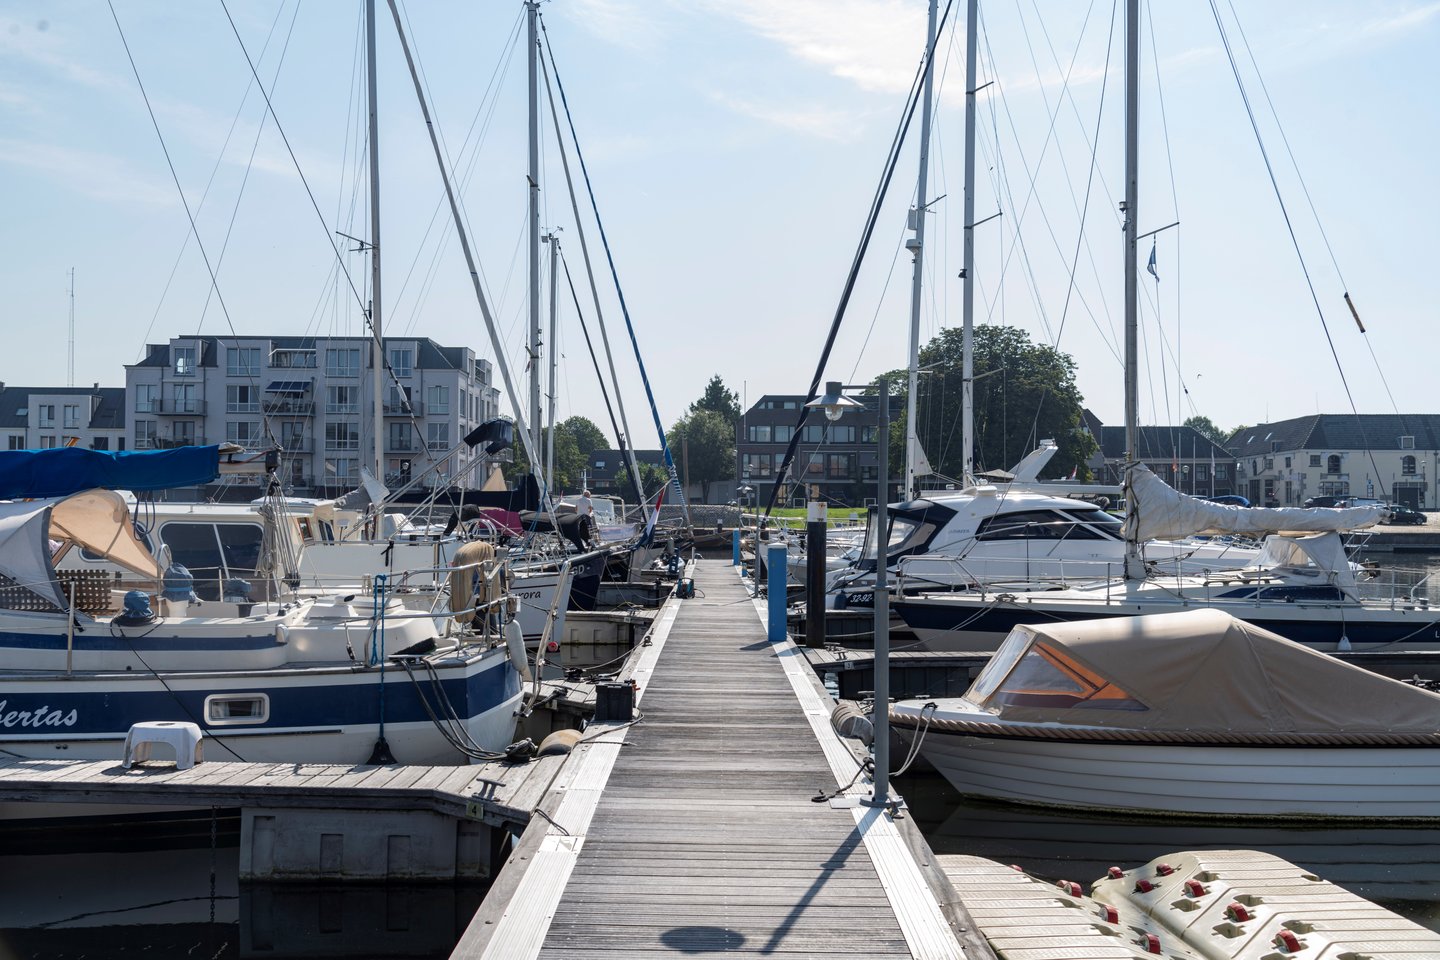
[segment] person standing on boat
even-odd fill
[[[598,532],[590,489],[584,489],[582,493],[575,501],[577,515],[582,518],[579,522],[581,536],[588,542],[592,542],[596,539]]]

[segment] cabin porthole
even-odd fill
[[[264,693],[241,693],[237,694],[215,694],[207,697],[204,703],[204,711],[207,725],[258,725],[268,721],[270,708],[269,697]]]

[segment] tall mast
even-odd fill
[[[937,0],[929,0],[927,39],[919,154],[919,167],[916,204],[911,213],[914,235],[905,245],[913,253],[906,436],[906,449],[903,499],[909,500],[914,494],[916,467],[919,457],[917,409],[921,298],[922,294],[923,254],[925,228],[933,82],[933,66],[936,35]]]
[[[529,191],[529,287],[530,423],[533,450],[539,451],[542,445],[541,384],[540,361],[541,351],[540,300],[540,249],[541,237],[539,201],[538,84],[538,56],[537,17],[540,0],[526,0],[528,36],[528,169]]]
[[[962,335],[962,485],[972,485],[974,476],[974,372],[973,353],[974,275],[975,141],[977,62],[978,0],[969,0],[967,10],[964,196],[963,204]]]
[[[73,265],[69,272],[69,313],[68,372],[68,386],[73,387],[75,383],[74,363],[75,351],[75,303],[74,280],[75,270]]]
[[[382,334],[379,176],[378,112],[377,101],[375,0],[366,0],[368,125],[369,155],[371,290],[370,320],[372,329],[373,389],[373,411],[374,475],[377,481],[384,481],[384,343]]]
[[[549,365],[547,398],[548,404],[547,421],[548,427],[545,446],[545,476],[553,481],[556,405],[557,353],[557,262],[559,250],[559,238],[554,232],[546,234],[543,239],[549,246],[550,287],[549,292]]]
[[[1138,454],[1138,277],[1137,265],[1138,193],[1138,83],[1139,61],[1139,0],[1126,0],[1126,80],[1124,242],[1125,272],[1125,374],[1124,387],[1125,447],[1127,511],[1131,514],[1132,530],[1136,505],[1133,501],[1131,486],[1134,461]],[[1125,573],[1127,579],[1142,579],[1145,573],[1137,539],[1130,535],[1126,540]]]

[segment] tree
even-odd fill
[[[735,427],[723,413],[707,409],[696,409],[692,404],[691,413],[676,422],[667,435],[667,443],[685,481],[692,483],[702,483],[735,478]],[[717,377],[711,383],[719,382]]]
[[[974,328],[974,471],[1009,469],[1044,439],[1055,439],[1059,450],[1042,473],[1050,477],[1091,477],[1084,461],[1098,449],[1095,439],[1081,428],[1081,396],[1076,385],[1074,359],[1047,345],[1032,343],[1028,334],[1018,328],[981,324]],[[958,479],[962,473],[962,332],[958,329],[944,330],[921,349],[919,363],[927,372],[921,375],[917,409],[919,440],[935,472]],[[899,392],[891,400],[893,424],[891,448],[892,465],[903,464],[908,372],[901,370],[887,374]]]
[[[557,436],[566,432],[572,437],[581,456],[588,459],[591,453],[598,449],[610,449],[610,441],[603,432],[594,422],[583,416],[575,415],[562,421],[556,425]]]
[[[687,414],[692,415],[701,411],[709,411],[722,415],[730,425],[732,432],[739,423],[742,415],[738,394],[728,389],[717,373],[710,379],[702,396],[690,405]]]
[[[1184,421],[1183,425],[1191,428],[1205,437],[1218,444],[1223,444],[1231,433],[1221,429],[1208,417],[1197,415],[1191,417]]]
[[[669,482],[669,477],[664,468],[654,464],[639,461],[638,465],[641,481],[641,487],[647,497],[653,499],[655,492],[662,486]],[[628,466],[623,466],[615,474],[614,483],[618,490],[629,491],[633,489]]]

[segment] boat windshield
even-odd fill
[[[1129,692],[1072,659],[1065,651],[1041,642],[1030,643],[1028,635],[1016,634],[1011,636],[972,687],[968,698],[981,705],[1003,709],[1008,706],[1062,709],[1095,709],[1145,711],[1149,708]],[[1022,641],[1009,650],[1008,663],[996,664],[1012,640]],[[986,676],[997,666],[1001,668],[992,676]]]
[[[891,514],[886,555],[891,558],[926,545],[939,527],[936,523],[902,514]],[[877,526],[873,521],[873,514],[872,521],[867,528],[865,558],[873,560],[877,555]]]

